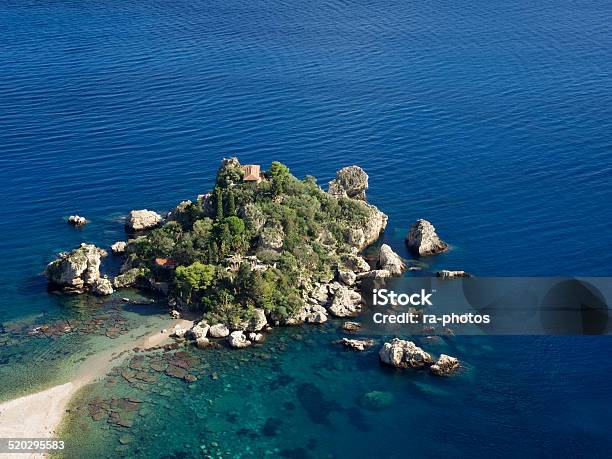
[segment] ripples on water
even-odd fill
[[[66,312],[66,302],[46,293],[41,269],[56,253],[84,241],[107,245],[124,236],[119,218],[132,208],[168,209],[178,201],[209,190],[220,157],[237,154],[246,162],[285,161],[299,177],[310,173],[326,183],[340,167],[357,162],[370,173],[370,199],[391,216],[386,238],[406,256],[401,240],[413,219],[430,218],[455,250],[430,262],[440,267],[467,270],[480,275],[611,275],[610,228],[612,221],[612,85],[610,1],[528,1],[341,2],[142,1],[102,2],[0,0],[0,189],[3,199],[0,247],[0,317],[4,320]],[[609,343],[600,341],[536,343],[538,351],[530,360],[532,341],[508,341],[511,376],[500,380],[503,370],[481,379],[482,389],[499,395],[493,404],[476,405],[467,388],[457,389],[462,409],[449,425],[444,405],[431,414],[421,402],[423,417],[408,424],[434,427],[418,431],[429,440],[468,422],[494,423],[487,407],[526,404],[506,421],[515,427],[508,438],[543,435],[551,446],[561,433],[550,426],[558,414],[561,431],[584,433],[569,449],[602,442],[592,414],[601,403],[606,362],[582,360],[579,355],[609,355]],[[82,230],[71,229],[62,218],[73,213],[85,215],[93,222]],[[521,430],[516,428],[530,416],[529,402],[549,410]],[[555,400],[569,395],[574,402],[552,409]],[[394,411],[388,422],[405,423]],[[485,369],[494,356],[477,361]],[[543,366],[542,359],[554,359],[552,367]],[[467,436],[463,445],[482,440]],[[496,426],[503,444],[504,426]],[[356,438],[349,428],[343,438]],[[522,390],[513,392],[519,378]]]

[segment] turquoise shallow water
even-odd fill
[[[104,1],[93,4],[64,0],[49,2],[0,0],[0,189],[3,199],[0,246],[0,320],[6,329],[0,336],[1,399],[67,378],[64,368],[112,339],[73,334],[60,338],[12,340],[12,327],[89,317],[96,305],[48,294],[41,271],[57,252],[87,241],[106,246],[124,237],[121,218],[132,208],[166,209],[209,189],[220,158],[235,152],[246,162],[285,161],[297,176],[314,175],[325,184],[339,167],[357,162],[371,174],[369,199],[391,216],[385,239],[404,256],[402,239],[411,222],[422,216],[432,221],[454,250],[429,262],[436,268],[464,269],[479,275],[611,275],[612,85],[610,3],[598,0],[561,1],[305,2]],[[352,355],[329,346],[336,332],[284,330],[261,350],[286,337],[287,349],[263,365],[250,354],[211,353],[221,376],[214,381],[203,367],[199,382],[168,385],[165,405],[155,405],[129,429],[142,446],[128,445],[132,454],[182,457],[214,441],[231,452],[277,448],[291,455],[376,457],[413,454],[483,455],[603,455],[609,446],[610,362],[611,342],[605,338],[498,338],[479,343],[457,337],[451,350],[469,365],[470,372],[448,381],[382,371],[372,355]],[[356,408],[356,401],[368,390],[389,391],[396,397],[393,408],[374,413]],[[121,434],[101,429],[102,421],[92,421],[90,449],[111,457]],[[299,401],[298,388],[313,383],[305,393],[315,400],[337,400],[339,407],[326,415],[330,424],[320,424],[316,408],[309,412]],[[209,390],[215,397],[221,428],[209,433],[192,413],[209,407],[201,398]],[[93,222],[80,231],[68,227],[63,218],[77,212]],[[305,349],[289,336],[295,332],[317,343]],[[267,386],[270,374],[284,382],[278,396]],[[103,395],[126,390],[118,386],[100,389]],[[264,435],[263,428],[271,417],[271,428],[277,435]],[[134,326],[148,314],[128,315]],[[233,408],[254,398],[253,408]]]

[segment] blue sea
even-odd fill
[[[135,207],[166,211],[179,202],[210,190],[220,158],[236,154],[245,163],[285,162],[296,176],[315,175],[324,186],[343,165],[358,164],[370,174],[369,200],[390,215],[385,240],[407,258],[402,238],[416,218],[430,219],[453,250],[426,262],[433,268],[463,269],[480,276],[612,276],[612,3],[602,0],[307,1],[179,0],[122,1],[0,0],[0,193],[3,199],[0,246],[0,401],[67,380],[70,368],[104,342],[104,331],[95,337],[66,335],[44,339],[27,337],[25,327],[56,321],[103,321],[122,308],[89,298],[68,298],[47,292],[42,270],[55,254],[86,241],[106,247],[124,237],[122,217]],[[467,371],[452,379],[439,380],[420,373],[392,372],[379,367],[375,353],[351,354],[329,344],[339,334],[333,324],[320,328],[280,330],[261,348],[237,353],[190,350],[199,379],[192,385],[170,379],[148,391],[118,382],[96,386],[85,397],[141,390],[141,416],[128,431],[135,441],[117,442],[124,432],[76,412],[65,431],[81,429],[80,454],[75,448],[67,456],[131,457],[272,456],[297,457],[400,457],[609,456],[612,421],[612,341],[606,337],[575,338],[541,337],[456,338],[444,341],[441,348],[465,361]],[[120,311],[127,324],[147,323],[166,310],[160,305]],[[394,403],[381,411],[364,410],[359,400],[373,390],[391,393]],[[66,217],[77,212],[92,221],[79,231],[66,224]]]

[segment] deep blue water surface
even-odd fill
[[[0,0],[0,194],[3,198],[0,249],[0,320],[9,322],[43,314],[52,316],[73,314],[63,298],[47,294],[41,272],[56,253],[86,241],[108,245],[123,237],[121,217],[134,207],[165,211],[179,201],[209,190],[219,159],[236,153],[243,161],[264,164],[281,159],[299,176],[314,175],[325,184],[342,165],[359,164],[370,174],[370,200],[391,216],[386,239],[406,256],[401,239],[415,218],[429,218],[454,250],[430,262],[447,269],[464,269],[480,275],[570,275],[599,276],[612,275],[612,3],[604,0],[550,0],[317,1],[78,1]],[[428,412],[414,391],[380,419],[397,435],[385,438],[384,453],[433,443],[451,434],[453,440],[445,451],[450,456],[475,452],[508,454],[528,436],[530,447],[547,445],[537,453],[605,454],[612,422],[604,407],[612,405],[610,376],[612,343],[607,339],[515,339],[491,340],[495,352],[470,362],[481,370],[478,393],[459,380],[447,414],[443,404]],[[350,423],[336,421],[337,440],[354,454],[373,451],[370,437],[366,449],[359,450],[360,432]],[[93,222],[82,230],[71,229],[63,218],[77,212]],[[397,377],[381,374],[381,386],[392,386]],[[506,415],[489,411],[496,406]]]

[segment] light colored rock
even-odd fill
[[[352,271],[344,271],[340,270],[338,273],[338,277],[341,282],[348,286],[353,286],[355,283],[357,275]]]
[[[260,234],[258,246],[260,250],[279,250],[283,247],[284,239],[284,231],[280,225],[276,224],[267,223]]]
[[[78,227],[83,226],[90,222],[84,217],[77,215],[70,215],[67,222],[73,226]]]
[[[385,269],[379,269],[357,274],[357,280],[360,281],[366,280],[377,281],[383,281],[383,282],[387,279],[392,276],[391,272]]]
[[[181,317],[181,313],[178,311],[174,309],[170,311],[170,316],[174,319],[180,319]]]
[[[360,200],[366,200],[366,191],[368,188],[368,176],[362,168],[355,165],[341,168],[337,173],[335,179],[329,183],[328,193],[338,197],[347,197]]]
[[[199,349],[203,349],[209,346],[210,342],[208,338],[205,337],[201,337],[196,339],[196,345]]]
[[[329,293],[327,285],[323,284],[318,284],[310,291],[310,295],[309,297],[319,304],[324,305],[328,303],[329,299]]]
[[[234,331],[229,335],[228,340],[229,345],[234,348],[243,348],[248,347],[252,343],[246,337],[242,331]]]
[[[363,351],[368,348],[372,347],[376,342],[372,339],[355,339],[343,338],[337,342],[341,344],[345,347],[358,351]]]
[[[343,330],[350,332],[354,332],[358,331],[361,327],[361,324],[357,322],[347,321],[345,322],[344,322],[342,326]]]
[[[167,220],[176,221],[181,221],[183,218],[186,212],[193,204],[191,200],[186,200],[179,203],[175,208],[168,212],[166,216]]]
[[[403,261],[399,255],[393,251],[391,247],[387,244],[383,244],[380,248],[378,256],[377,265],[380,269],[388,270],[393,276],[398,276],[402,274],[406,267]]]
[[[210,327],[205,321],[201,321],[193,326],[189,331],[188,336],[193,339],[197,340],[201,338],[205,338],[210,328]]]
[[[318,324],[326,322],[328,320],[327,311],[324,307],[318,304],[306,304],[302,310],[299,315],[299,321],[305,323],[311,323]]]
[[[114,292],[111,281],[107,278],[99,278],[92,284],[92,293],[99,296],[104,296],[112,294]]]
[[[170,336],[178,338],[184,338],[185,336],[188,331],[188,329],[182,327],[181,325],[177,324],[173,329],[171,334]]]
[[[445,270],[441,270],[436,273],[437,277],[442,278],[468,278],[472,277],[471,274],[470,274],[465,271],[460,270],[456,271]]]
[[[264,341],[265,339],[265,335],[261,333],[256,333],[252,332],[248,334],[248,339],[252,342],[256,343],[260,343]]]
[[[45,270],[45,274],[51,284],[56,285],[68,292],[75,293],[81,293],[90,289],[100,277],[100,270],[101,258],[107,255],[106,251],[91,244],[82,243],[80,247],[69,252],[60,253],[58,259],[48,264]]]
[[[361,295],[357,292],[346,287],[346,286],[342,286],[335,292],[329,312],[336,317],[347,317],[356,315],[361,308]]]
[[[208,331],[208,336],[215,338],[222,338],[226,337],[230,334],[230,330],[229,329],[225,324],[219,323],[211,326],[210,327]]]
[[[139,278],[142,274],[142,270],[138,268],[133,268],[117,276],[113,280],[113,285],[115,289],[123,288],[127,288],[135,286]]]
[[[111,250],[114,255],[120,255],[126,252],[127,242],[123,241],[119,241],[111,245]]]
[[[458,359],[452,357],[445,354],[441,354],[437,361],[433,364],[430,368],[431,373],[438,376],[445,376],[449,375],[454,372],[458,369],[460,365]]]
[[[341,260],[345,267],[349,270],[355,273],[360,273],[368,271],[371,269],[367,261],[362,257],[358,255],[350,254],[345,254],[341,256]]]
[[[370,204],[364,202],[363,204],[365,207],[368,215],[366,221],[362,227],[364,234],[364,239],[363,244],[355,247],[360,250],[361,250],[377,241],[386,227],[388,220],[388,216],[381,211],[376,207]]]
[[[263,329],[267,325],[267,321],[265,313],[262,309],[254,309],[253,314],[246,327],[246,331],[251,332],[257,332]]]
[[[419,368],[432,363],[433,359],[430,354],[419,347],[413,342],[395,338],[390,342],[385,343],[379,352],[379,358],[383,363],[400,368]]]
[[[162,221],[162,217],[158,213],[144,209],[145,210],[132,210],[129,214],[126,223],[126,230],[129,232],[133,232],[146,230],[154,228],[160,225]]]
[[[428,221],[423,219],[419,219],[412,225],[406,238],[406,242],[409,249],[414,253],[420,255],[432,255],[444,252],[448,249],[448,245],[440,239],[435,230],[434,226]]]
[[[250,203],[238,209],[238,214],[246,223],[248,228],[252,230],[255,233],[259,233],[262,229],[266,221],[266,218],[264,214],[255,204]]]

